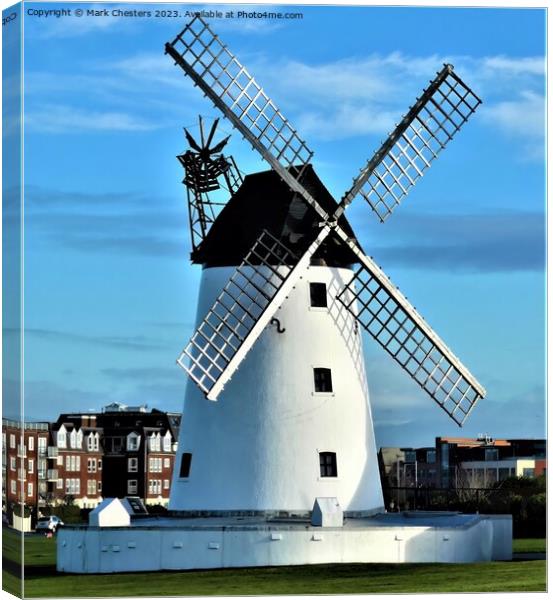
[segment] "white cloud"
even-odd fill
[[[545,62],[543,57],[533,57],[511,58],[502,56],[483,58],[483,67],[492,71],[501,71],[510,73],[514,75],[527,74],[541,76],[545,76]]]
[[[270,63],[265,59],[255,61],[250,71],[263,74],[263,82],[285,112],[295,113],[294,122],[302,133],[313,139],[330,140],[369,134],[387,135],[429,82],[445,63],[454,64],[456,73],[484,100],[484,108],[479,109],[486,124],[506,133],[517,136],[536,149],[536,141],[542,141],[544,133],[544,98],[543,94],[545,61],[543,57],[529,57],[515,58],[503,56],[476,58],[464,56],[438,56],[414,57],[395,52],[386,55],[373,54],[367,57],[310,65],[291,60]]]
[[[496,126],[504,132],[511,135],[543,139],[545,132],[545,98],[541,95],[529,90],[520,91],[518,98],[482,107],[482,117],[489,123]]]
[[[113,112],[87,111],[61,105],[43,105],[40,109],[28,112],[25,117],[25,127],[37,132],[50,133],[80,133],[86,131],[145,131],[155,129],[156,125],[141,118],[125,113]]]
[[[498,130],[504,135],[518,144],[517,156],[523,161],[543,161],[545,150],[545,96],[529,90],[524,90],[519,93],[518,97],[482,107],[480,118],[489,126]]]
[[[372,134],[385,138],[445,62],[455,64],[455,70],[485,101],[477,114],[482,114],[481,123],[502,133],[517,137],[526,156],[543,154],[544,109],[544,57],[520,57],[496,56],[479,58],[445,55],[409,56],[396,51],[386,55],[373,54],[366,56],[314,64],[254,54],[241,58],[266,91],[300,131],[300,135],[309,139],[328,141]],[[57,86],[67,94],[77,84],[91,90],[91,94],[102,96],[109,111],[128,113],[131,105],[133,114],[151,114],[152,108],[168,119],[180,118],[184,105],[197,104],[200,111],[206,104],[191,83],[169,58],[161,53],[140,53],[119,59],[108,65],[98,64],[90,65],[74,77],[51,77],[45,73],[34,73],[29,79],[28,91],[51,90],[55,95]]]

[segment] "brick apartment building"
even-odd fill
[[[147,411],[145,407],[128,407],[118,404],[111,404],[100,413],[61,414],[55,423],[21,423],[4,419],[2,426],[3,441],[2,448],[3,479],[2,496],[3,511],[23,502],[37,514],[43,506],[73,503],[83,508],[93,508],[105,497],[141,496],[147,504],[168,505],[171,481],[177,446],[180,415],[153,410]]]
[[[24,504],[36,512],[36,507],[43,503],[47,490],[47,461],[49,438],[49,424],[45,422],[29,423],[3,419],[2,434],[2,507],[4,511],[15,504]]]
[[[505,478],[519,476],[534,477],[546,472],[546,441],[542,439],[494,439],[489,436],[479,436],[478,438],[436,437],[435,447],[413,448],[381,448],[379,452],[379,464],[383,487],[420,487],[448,489],[458,487],[488,487]]]
[[[180,415],[162,412],[154,409],[149,412],[143,407],[128,407],[118,404],[113,404],[106,407],[102,413],[92,414],[62,414],[52,426],[52,435],[57,447],[57,491],[56,498],[58,502],[68,495],[72,496],[75,502],[85,508],[93,507],[104,497],[140,496],[148,504],[168,504],[178,438]]]
[[[52,463],[48,473],[50,485],[49,501],[53,504],[57,504],[65,502],[73,502],[83,508],[93,508],[102,500],[103,450],[101,443],[101,428],[97,428],[96,421],[97,416],[92,414],[75,416],[61,415],[56,423],[52,425],[51,431],[53,448],[51,454]]]

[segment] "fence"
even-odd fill
[[[385,487],[383,491],[386,509],[390,512],[408,510],[445,510],[458,511],[466,513],[499,514],[511,514],[513,518],[513,528],[515,537],[545,537],[546,525],[546,504],[545,491],[539,488],[525,486],[515,487],[511,486],[495,488],[461,488]]]
[[[23,532],[31,532],[31,517],[20,517],[14,514],[13,513],[12,519],[13,523],[13,527],[17,530]]]

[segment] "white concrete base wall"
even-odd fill
[[[454,528],[420,526],[398,527],[288,529],[271,527],[251,529],[183,529],[143,527],[137,528],[64,528],[58,533],[57,558],[57,571],[81,573],[102,573],[136,571],[180,570],[238,567],[295,565],[330,563],[406,563],[410,562],[447,563],[468,563],[504,559],[512,543],[508,536],[507,519],[475,518],[471,526]]]
[[[512,515],[482,515],[482,518],[489,520],[492,524],[493,534],[492,545],[492,560],[512,560],[512,540],[513,538]]]

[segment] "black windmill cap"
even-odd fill
[[[247,175],[242,184],[220,213],[197,250],[192,255],[192,261],[206,267],[239,265],[246,254],[264,229],[280,240],[291,250],[302,254],[307,242],[317,235],[321,219],[314,209],[307,204],[304,199],[292,190],[273,169]],[[347,267],[355,262],[355,255],[331,233],[314,255],[312,262],[329,266]],[[303,167],[301,183],[327,213],[332,214],[337,207],[337,203],[309,163]],[[338,221],[344,231],[357,243],[354,232],[343,214]],[[291,172],[296,175],[301,167],[291,167]]]

